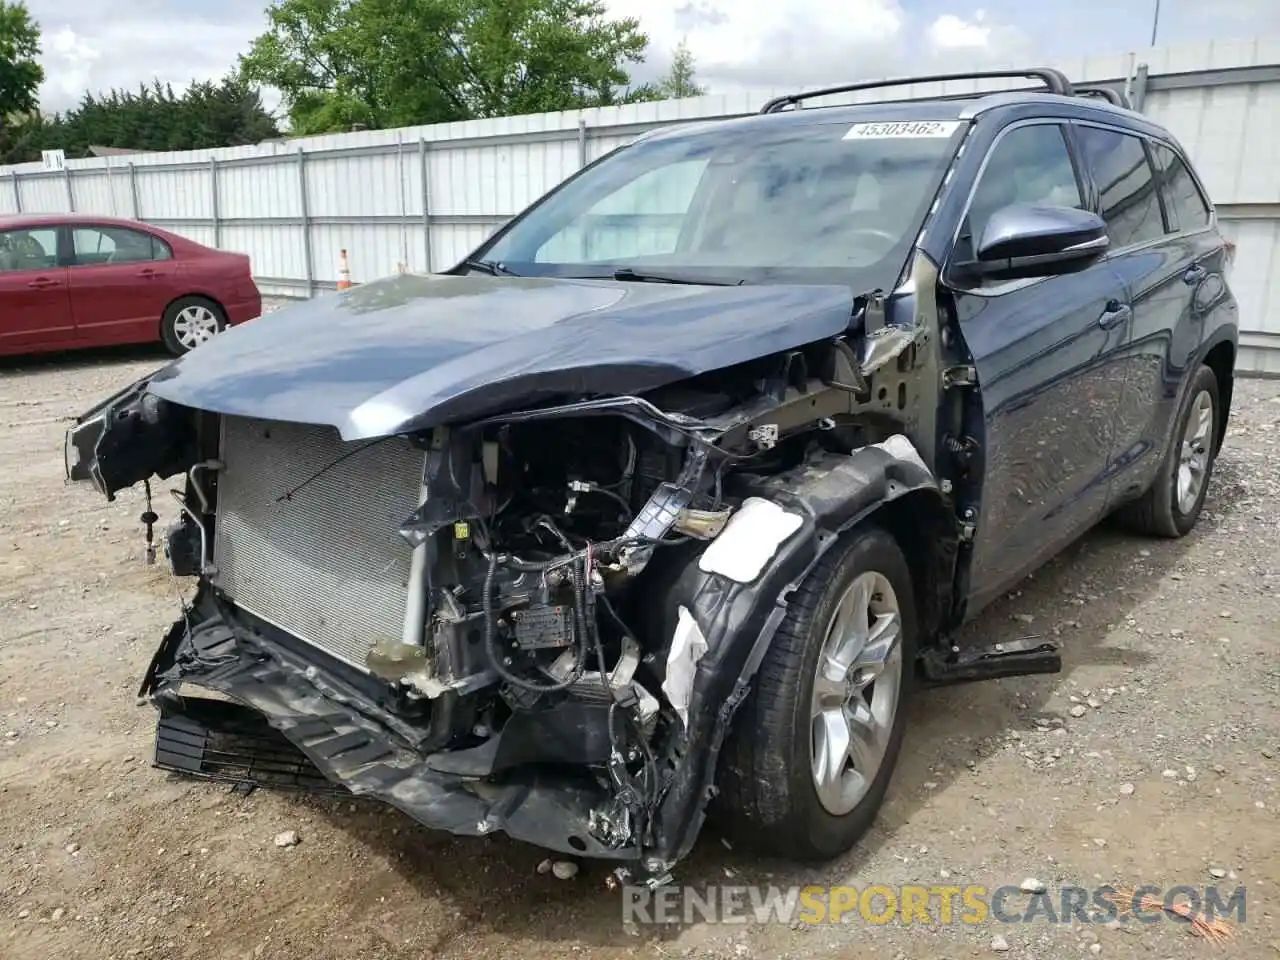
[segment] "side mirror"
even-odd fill
[[[1081,270],[1096,261],[1109,248],[1105,222],[1095,212],[1056,206],[1013,204],[992,213],[977,245],[976,260],[963,266],[966,272],[990,279],[1015,279],[1051,276]]]

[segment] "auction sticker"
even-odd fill
[[[904,138],[948,138],[961,126],[962,121],[950,121],[904,121],[860,123],[852,126],[844,136],[844,140]]]

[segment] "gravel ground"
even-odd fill
[[[87,488],[62,485],[63,420],[163,361],[159,354],[134,352],[0,364],[0,954],[7,958],[298,958],[826,957],[1191,957],[1214,949],[1181,924],[919,924],[623,926],[618,896],[603,891],[604,870],[589,864],[568,882],[537,873],[540,852],[499,838],[460,840],[436,834],[383,807],[262,792],[247,795],[149,768],[154,712],[135,701],[136,684],[186,585],[142,563],[141,500],[131,490],[109,505]],[[1280,956],[1276,900],[1280,876],[1280,672],[1274,650],[1280,631],[1280,383],[1252,381],[1238,385],[1235,415],[1199,530],[1179,542],[1141,540],[1110,530],[1095,531],[982,616],[970,629],[989,640],[1050,632],[1066,640],[1062,675],[1008,680],[921,694],[915,702],[901,764],[878,824],[854,853],[820,871],[748,858],[708,834],[677,875],[681,883],[1019,884],[1032,877],[1055,895],[1059,886],[1214,884],[1247,888],[1247,918],[1229,951],[1247,958]],[[159,497],[162,525],[173,517],[168,497]],[[283,831],[296,832],[296,846],[274,843]]]

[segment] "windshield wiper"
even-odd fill
[[[612,278],[619,281],[666,283],[675,284],[728,286],[745,284],[745,279],[734,280],[647,271],[641,272],[629,267],[623,267],[613,271]]]
[[[462,266],[494,276],[518,276],[520,275],[508,269],[498,262],[480,259],[471,259],[469,258],[462,261]]]

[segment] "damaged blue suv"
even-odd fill
[[[194,598],[160,643],[140,689],[159,709],[158,766],[268,784],[284,776],[384,800],[427,826],[469,836],[501,832],[563,854],[612,862],[611,877],[659,884],[690,849],[709,815],[759,850],[818,860],[847,852],[876,816],[902,745],[905,700],[923,686],[1060,670],[1058,649],[1041,639],[960,646],[955,628],[1090,527],[1113,514],[1143,533],[1178,538],[1195,526],[1229,416],[1238,333],[1227,251],[1204,188],[1176,139],[1107,89],[1075,87],[1055,70],[1017,72],[1044,88],[964,97],[800,109],[814,97],[949,77],[860,84],[775,99],[758,116],[662,129],[607,155],[553,190],[444,275],[397,276],[295,306],[226,333],[89,410],[66,435],[67,473],[104,493],[174,477],[180,514],[163,539],[174,572],[194,579]]]

